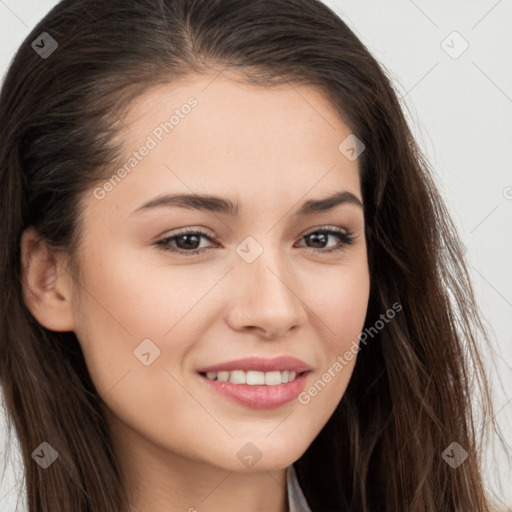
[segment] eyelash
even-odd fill
[[[342,243],[338,246],[330,249],[318,249],[310,248],[312,253],[333,253],[345,249],[347,246],[352,244],[355,240],[351,232],[338,228],[327,228],[321,227],[302,236],[303,239],[313,234],[323,234],[335,236]],[[196,255],[204,251],[206,249],[196,249],[188,251],[175,248],[169,245],[170,241],[175,240],[185,235],[193,234],[196,235],[200,235],[211,241],[216,242],[215,238],[210,236],[202,230],[188,228],[183,231],[170,237],[167,237],[155,243],[155,244],[159,249],[181,255],[190,256]]]

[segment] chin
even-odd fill
[[[232,440],[222,451],[215,463],[226,470],[244,473],[281,470],[288,467],[300,458],[314,439],[299,439],[295,437],[287,437],[282,433],[275,432],[270,434],[263,434],[259,433],[253,437],[246,436]]]

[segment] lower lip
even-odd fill
[[[309,372],[305,372],[298,376],[291,382],[273,386],[261,385],[236,384],[209,379],[202,375],[200,375],[203,381],[214,391],[242,405],[257,409],[271,409],[279,407],[297,398],[304,387],[306,378]]]

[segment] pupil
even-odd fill
[[[181,247],[183,244],[178,243],[181,249],[182,248],[191,248],[193,249],[198,247],[191,247],[186,245],[188,241],[188,243],[193,245],[197,245],[199,236],[198,238],[196,235],[181,235],[178,239],[178,241],[184,239],[185,241],[185,247]]]
[[[309,234],[310,241],[312,238],[313,243],[320,243],[320,247],[321,249],[326,242],[327,240],[327,235],[324,233],[315,233],[310,235]]]

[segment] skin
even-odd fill
[[[199,104],[119,183],[100,200],[90,192],[82,199],[84,236],[79,251],[79,287],[66,270],[66,255],[51,253],[30,228],[23,235],[22,248],[28,276],[27,303],[39,322],[52,330],[74,330],[81,345],[92,380],[103,399],[126,484],[132,498],[131,512],[217,511],[286,512],[286,468],[303,454],[332,414],[344,393],[355,365],[355,357],[306,405],[296,400],[274,409],[255,409],[235,403],[211,391],[196,373],[197,368],[250,356],[268,357],[292,355],[312,366],[305,389],[318,380],[351,345],[363,328],[370,288],[362,207],[347,202],[327,211],[299,218],[293,215],[306,199],[321,199],[337,191],[349,191],[362,201],[357,160],[350,161],[337,148],[350,133],[318,90],[308,86],[265,88],[235,82],[226,74],[189,76],[186,81],[151,89],[133,103],[125,118],[126,129],[121,135],[127,159],[172,112],[194,95]],[[165,206],[134,213],[141,205],[163,193],[193,193],[223,196],[241,204],[238,216]],[[164,251],[154,244],[186,227],[201,228],[216,241],[200,238],[201,255],[187,256]],[[322,227],[339,227],[352,232],[354,243],[330,254],[322,252],[341,244],[333,234],[317,245],[304,235]],[[160,350],[160,356],[146,367],[133,353],[144,339],[150,339]],[[235,250],[250,235],[264,250],[250,265]],[[257,447],[262,458],[249,469],[236,455],[248,441]]]

